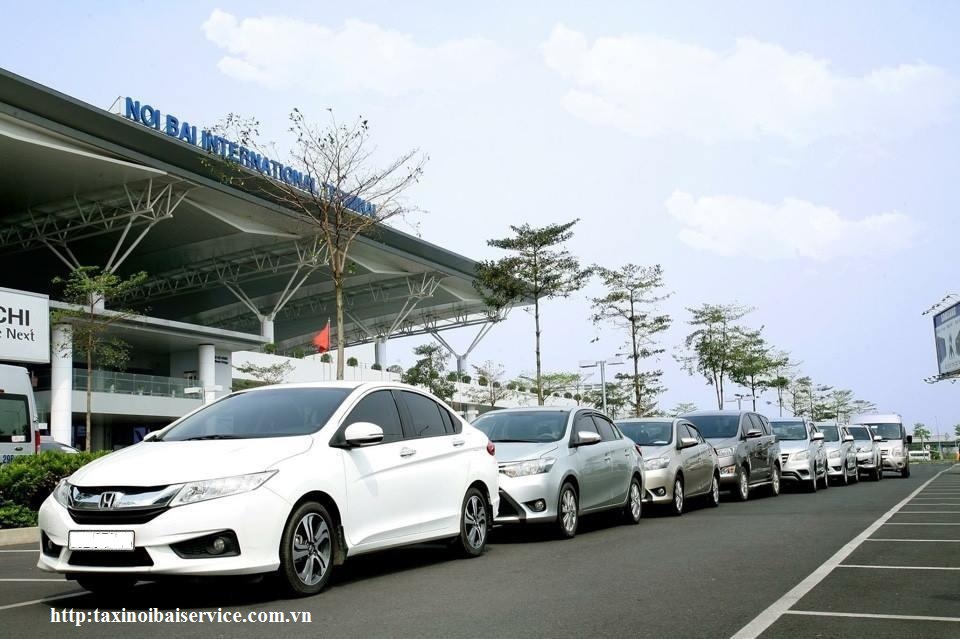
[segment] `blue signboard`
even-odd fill
[[[361,198],[345,194],[330,184],[319,184],[315,178],[300,171],[205,129],[198,131],[196,126],[171,114],[163,114],[155,107],[127,97],[125,101],[124,117],[192,145],[268,177],[313,194],[343,199],[346,207],[360,214],[374,216],[376,211],[375,205]]]

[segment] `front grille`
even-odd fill
[[[134,567],[153,566],[154,564],[147,551],[143,548],[137,548],[133,551],[73,551],[68,561],[69,565],[82,566],[111,567]]]
[[[96,525],[127,525],[142,524],[150,521],[166,510],[166,505],[157,507],[108,510],[85,510],[68,508],[69,513],[74,522],[79,524]]]

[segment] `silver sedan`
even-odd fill
[[[706,496],[708,505],[715,506],[719,505],[720,479],[717,454],[713,447],[707,443],[693,424],[683,419],[648,418],[623,419],[617,422],[618,427],[640,447],[643,455],[646,487],[645,500],[655,504],[669,504],[672,514],[679,515],[683,513],[688,497]]]

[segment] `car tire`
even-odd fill
[[[901,477],[904,478],[909,478],[910,476],[910,468],[908,463],[901,471]]]
[[[771,474],[771,481],[769,487],[769,493],[771,497],[775,497],[779,496],[782,490],[782,473],[778,464],[774,464]]]
[[[302,504],[293,511],[286,524],[281,539],[279,576],[284,589],[291,595],[298,597],[309,596],[319,593],[328,583],[334,568],[334,560],[338,555],[338,542],[334,520],[324,506],[317,502],[309,501]]]
[[[807,483],[806,488],[807,492],[812,493],[816,493],[818,489],[819,480],[814,469],[814,473],[811,473],[811,479]]]
[[[454,547],[458,554],[465,557],[475,557],[484,553],[490,526],[490,514],[484,494],[475,487],[471,487],[466,493],[462,502],[460,520],[460,533],[454,541]]]
[[[576,534],[579,522],[579,501],[577,492],[572,483],[566,481],[561,488],[558,499],[557,517],[556,524],[557,531],[562,539],[568,539],[573,538]]]
[[[749,488],[749,476],[745,467],[739,466],[737,474],[737,486],[733,491],[734,498],[738,501],[747,501],[749,498],[750,489]]]
[[[826,467],[824,467],[824,469],[822,479],[822,489],[826,490],[830,487],[829,484],[829,475],[828,475]]]
[[[77,582],[81,587],[95,595],[98,598],[113,600],[121,596],[129,596],[131,588],[137,583],[137,579],[122,575],[92,575],[78,578]]]
[[[642,507],[643,493],[640,479],[634,476],[631,480],[628,490],[627,502],[622,511],[622,516],[625,523],[633,525],[639,524],[642,516]]]
[[[854,471],[852,478],[851,483],[855,484],[859,483],[860,477],[859,468],[855,466]]]
[[[711,488],[708,497],[708,505],[711,507],[718,507],[720,504],[720,483],[718,474],[714,474],[712,479]]]
[[[670,513],[675,516],[679,516],[683,514],[685,505],[684,484],[682,476],[677,475],[674,481],[672,498],[670,508]]]

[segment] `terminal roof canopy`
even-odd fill
[[[149,276],[147,287],[131,304],[145,314],[163,319],[260,334],[260,322],[251,305],[267,316],[280,305],[274,321],[275,342],[282,347],[302,346],[335,315],[332,281],[316,245],[312,227],[294,212],[217,180],[199,148],[0,70],[0,286],[52,294],[51,278],[69,273],[69,264],[115,266],[120,275],[144,270]],[[357,239],[352,249],[353,263],[345,290],[347,318],[344,329],[349,344],[364,343],[381,334],[410,334],[486,321],[491,317],[472,285],[474,261],[382,224],[374,233]]]

